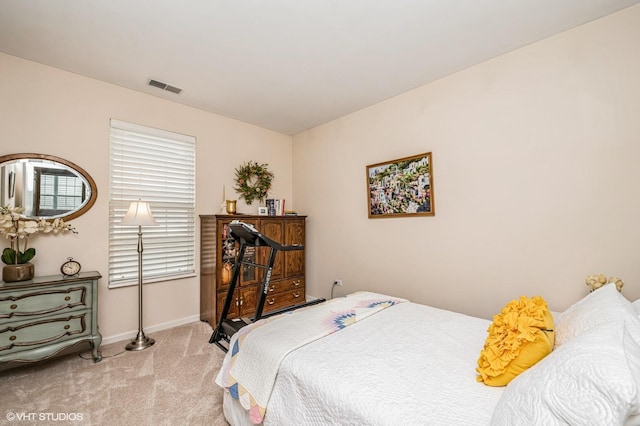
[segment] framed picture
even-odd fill
[[[265,205],[265,207],[258,207],[258,215],[263,216],[268,216],[268,209]]]
[[[366,166],[366,173],[368,192],[368,218],[383,218],[407,216],[431,216],[435,215],[433,190],[432,153],[426,153],[370,165]]]

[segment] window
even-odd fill
[[[195,275],[195,137],[140,126],[112,119],[110,134],[110,190],[109,213],[109,288],[137,284],[138,270],[137,244],[139,228],[131,226],[121,226],[120,222],[124,216],[131,202],[139,199],[149,202],[153,215],[159,226],[143,227],[143,282],[155,282]]]
[[[83,181],[77,177],[74,173],[69,170],[45,167],[35,167],[34,172],[36,184],[39,188],[37,194],[39,198],[35,203],[36,207],[35,216],[57,216],[76,209],[81,205],[86,198],[87,189]]]

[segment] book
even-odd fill
[[[267,199],[265,203],[267,208],[268,216],[283,216],[285,212],[285,199]]]
[[[266,201],[266,205],[269,217],[270,216],[274,216],[276,215],[275,206],[275,199],[267,199]]]

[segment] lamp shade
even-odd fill
[[[121,221],[121,225],[142,226],[154,226],[158,225],[153,216],[148,202],[140,201],[132,201],[127,212]]]

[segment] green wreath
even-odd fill
[[[263,201],[271,187],[271,182],[275,175],[267,169],[267,164],[260,164],[250,161],[235,170],[236,180],[235,178],[236,185],[235,189],[246,202],[249,206],[255,200]]]

